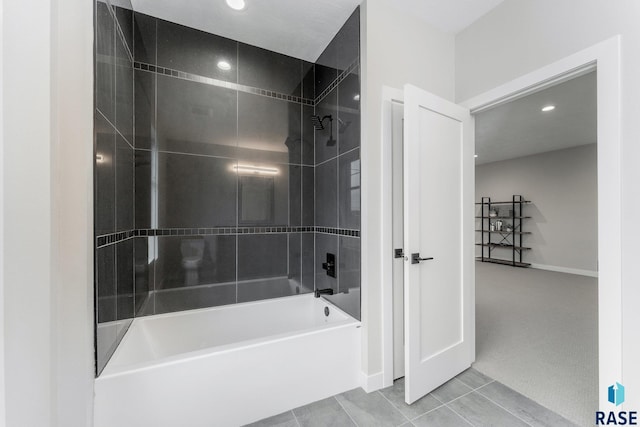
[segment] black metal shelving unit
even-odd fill
[[[481,247],[481,256],[476,259],[481,261],[518,267],[530,267],[529,263],[523,262],[523,253],[532,249],[523,245],[523,236],[531,233],[523,230],[523,221],[532,217],[524,215],[523,206],[532,202],[519,195],[513,195],[511,201],[492,202],[490,197],[483,197],[475,204],[480,206],[480,215],[475,218],[480,220],[480,228],[476,230],[480,235],[480,240],[476,245]],[[494,257],[492,252],[497,249],[511,250],[511,260]],[[510,230],[508,232],[506,223],[503,228],[497,229],[497,224],[503,220],[511,220]],[[501,214],[500,207],[507,208],[511,207],[509,215]]]

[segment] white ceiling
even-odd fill
[[[392,2],[396,7],[413,16],[417,16],[426,22],[442,31],[452,34],[455,34],[467,27],[481,17],[504,1],[505,0],[408,0],[398,1],[396,0]]]
[[[133,9],[139,12],[280,53],[314,62],[323,51],[362,0],[246,0],[247,6],[244,11],[236,11],[229,8],[224,0],[131,0]],[[445,32],[454,34],[465,28],[502,2],[503,0],[374,0],[390,2],[395,7],[412,16],[418,16],[427,23]],[[111,0],[115,3],[126,3],[130,0]]]
[[[481,113],[476,116],[476,164],[481,164],[558,150],[597,142],[596,72],[590,73]],[[541,108],[548,104],[556,105],[555,111],[542,112]]]
[[[227,6],[225,0],[132,0],[132,6],[135,11],[153,16],[252,45],[312,62],[316,60],[362,0],[324,0],[320,1],[300,0],[246,0],[247,8],[242,11],[235,11]]]

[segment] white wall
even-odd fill
[[[620,381],[630,390],[640,390],[640,341],[637,330],[640,320],[640,289],[637,278],[637,261],[640,257],[640,229],[636,226],[640,203],[638,188],[640,181],[640,146],[637,142],[640,138],[640,97],[640,55],[637,50],[640,45],[640,2],[632,0],[607,1],[603,0],[521,0],[505,2],[456,36],[456,100],[462,101],[531,71],[618,34],[622,35],[622,166],[622,261],[623,377]],[[640,393],[627,393],[627,407],[637,410],[640,406]]]
[[[413,16],[402,12],[391,0],[368,0],[362,4],[362,53],[362,164],[363,213],[362,222],[362,317],[364,330],[363,353],[363,370],[366,375],[374,375],[382,371],[382,318],[381,295],[382,287],[381,256],[391,256],[390,248],[381,248],[380,234],[383,227],[381,215],[381,168],[382,86],[387,86],[402,89],[405,84],[410,83],[450,100],[454,98],[454,37],[439,31]]]
[[[85,0],[27,0],[3,2],[2,31],[2,124],[3,211],[2,232],[2,281],[4,285],[4,358],[6,421],[9,427],[90,426],[93,394],[92,355],[92,262],[91,251],[92,229],[92,126],[93,92],[92,81],[93,3]]]
[[[523,229],[532,233],[523,237],[523,244],[533,250],[524,252],[523,261],[544,267],[574,270],[595,274],[597,269],[597,148],[596,143],[582,146],[507,160],[489,163],[476,166],[476,202],[484,196],[491,197],[492,201],[511,200],[513,194],[520,194],[534,203],[524,206],[524,214],[533,218],[523,220]],[[511,259],[511,251],[498,249],[491,254],[495,258]],[[498,235],[492,235],[493,240]]]
[[[3,273],[4,288],[6,416],[7,426],[49,426],[53,411],[51,373],[52,356],[51,345],[51,299],[50,280],[51,258],[51,218],[50,83],[50,56],[51,4],[45,0],[23,2],[4,2],[3,30],[3,133],[4,204],[3,243]],[[25,31],[24,22],[29,22],[30,31]]]

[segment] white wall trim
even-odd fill
[[[598,163],[598,218],[607,218],[598,222],[598,254],[599,268],[598,305],[599,327],[599,405],[604,408],[607,403],[606,388],[603,386],[622,380],[622,310],[621,255],[622,228],[621,215],[621,36],[616,36],[497,87],[461,103],[473,111],[479,111],[487,106],[496,104],[524,92],[530,93],[537,85],[560,81],[565,76],[575,76],[576,70],[584,70],[596,63],[597,71]]]
[[[360,241],[361,253],[360,264],[361,278],[361,322],[362,326],[361,341],[361,369],[367,372],[369,365],[369,354],[376,351],[369,348],[369,332],[372,315],[369,302],[371,281],[369,277],[370,271],[369,267],[372,255],[369,245],[369,201],[368,188],[369,178],[372,174],[368,165],[369,151],[361,144],[360,156],[361,172],[361,236]],[[368,137],[367,133],[368,105],[368,94],[365,89],[369,78],[367,65],[367,1],[360,5],[360,31],[361,97],[360,103],[361,109],[360,121],[361,141],[366,141]]]
[[[565,273],[585,276],[598,278],[598,272],[590,270],[580,269],[558,266],[543,264],[531,263],[531,268],[549,271]]]
[[[393,344],[393,260],[392,256],[393,244],[393,193],[392,136],[392,121],[393,115],[392,106],[393,102],[403,103],[404,97],[403,90],[383,86],[382,91],[382,122],[381,166],[382,182],[381,192],[382,208],[382,227],[380,231],[382,252],[381,260],[382,284],[382,343],[383,347],[382,382],[384,388],[393,385],[394,376],[393,369]]]
[[[93,176],[94,46],[94,2],[83,0],[56,0],[52,2],[51,21],[51,124],[51,222],[52,226],[51,247],[51,292],[52,320],[51,324],[53,377],[53,426],[93,426],[94,371],[93,226]]]
[[[360,383],[365,392],[370,393],[374,391],[379,390],[385,387],[384,382],[384,377],[383,372],[379,372],[375,374],[368,375],[361,371],[361,378]]]
[[[4,358],[5,348],[4,319],[5,315],[4,310],[4,212],[4,148],[4,93],[3,88],[4,84],[3,73],[4,66],[3,61],[4,52],[3,45],[4,36],[2,30],[0,30],[0,426],[4,426],[6,422],[5,391],[5,369]],[[4,15],[3,13],[4,3],[0,1],[0,23],[4,21]]]

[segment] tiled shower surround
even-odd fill
[[[360,288],[360,213],[359,10],[354,13],[315,64],[130,11],[98,2],[96,10],[96,289],[98,373],[104,366],[133,317],[313,292],[315,287],[347,292]],[[328,277],[322,267],[327,251],[337,255],[337,278]],[[331,115],[322,131],[315,131],[310,117]]]

